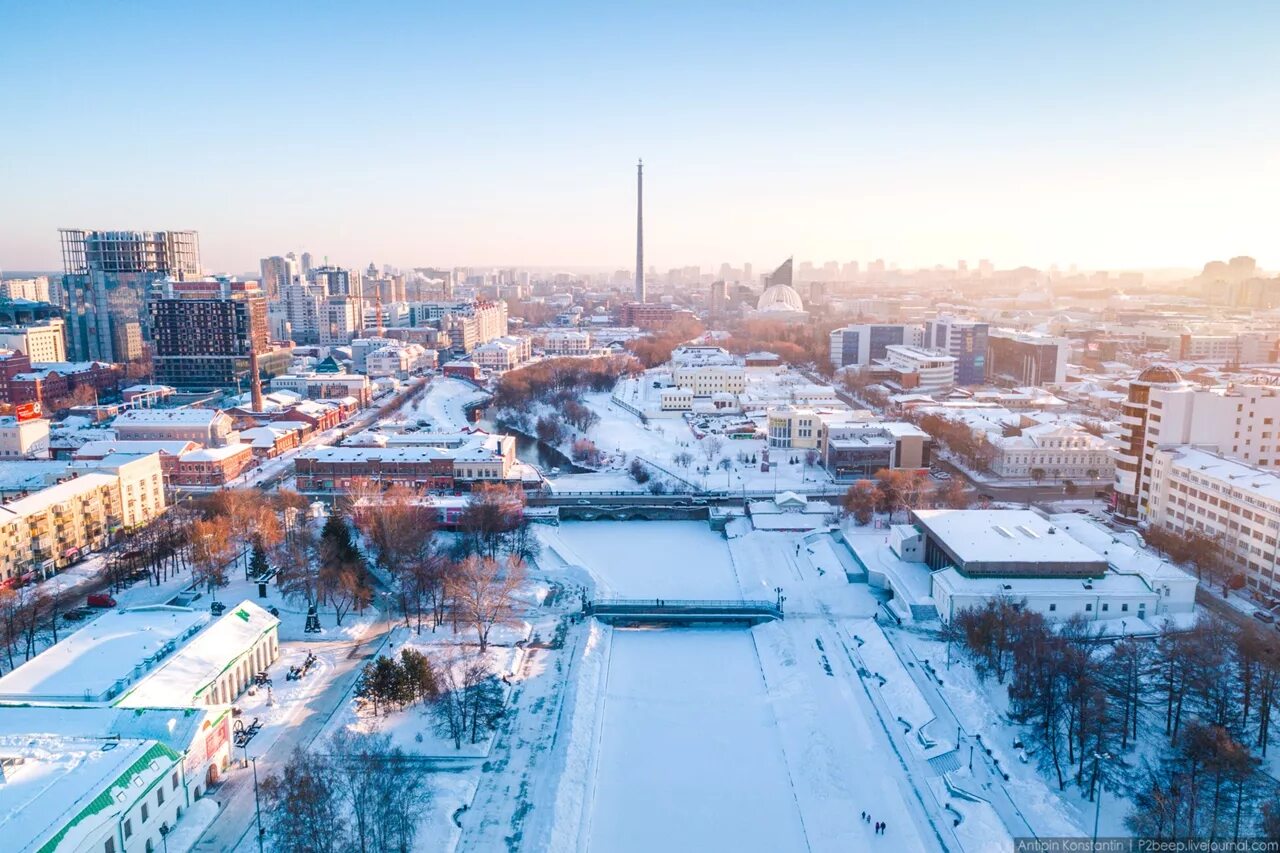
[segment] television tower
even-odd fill
[[[641,303],[646,302],[646,294],[644,264],[643,229],[643,167],[642,160],[637,163],[637,226],[636,249],[635,288],[635,301]]]

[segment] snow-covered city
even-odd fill
[[[1280,6],[1085,4],[627,4],[108,4],[66,0],[0,9],[0,63],[7,128],[0,211],[0,853],[1000,853],[1280,850],[1280,412],[1280,258],[1273,258],[1274,56]]]

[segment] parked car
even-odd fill
[[[96,608],[114,608],[117,604],[116,600],[110,595],[105,593],[90,594],[87,598],[87,605]]]
[[[1275,621],[1275,617],[1270,612],[1263,610],[1255,610],[1253,613],[1253,617],[1264,623],[1272,623]]]
[[[88,617],[92,611],[86,607],[78,607],[67,611],[64,615],[65,621],[81,621]]]

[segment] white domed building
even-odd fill
[[[776,284],[767,288],[759,298],[756,308],[758,314],[763,315],[761,319],[776,319],[791,322],[808,320],[808,313],[804,308],[802,299],[799,295],[791,286],[784,284]]]

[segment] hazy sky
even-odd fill
[[[634,162],[646,160],[646,258],[659,267],[751,260],[762,268],[792,254],[817,261],[883,258],[909,266],[991,257],[999,266],[1077,262],[1086,267],[1192,266],[1243,252],[1280,267],[1280,5],[1274,2],[790,3],[268,3],[0,2],[0,268],[59,267],[57,228],[198,228],[206,267],[233,272],[254,269],[260,256],[307,249],[341,263],[593,265],[626,268],[634,263]]]

